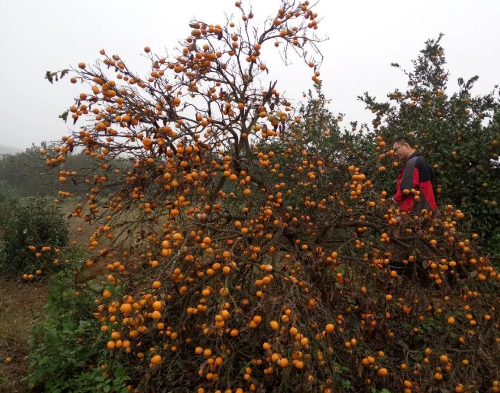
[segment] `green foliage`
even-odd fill
[[[346,172],[348,166],[353,165],[366,167],[372,165],[371,158],[369,154],[373,146],[373,135],[364,133],[363,127],[360,127],[357,133],[340,129],[338,122],[343,120],[343,114],[334,115],[328,108],[330,102],[325,96],[321,89],[321,83],[315,86],[315,92],[309,91],[307,104],[302,106],[299,112],[304,119],[296,133],[301,140],[301,144],[307,149],[308,153],[313,154],[318,158],[329,164],[335,164],[335,168],[340,171],[336,175]],[[353,131],[356,130],[357,122],[351,123]]]
[[[40,148],[49,148],[48,144],[44,143],[39,147],[34,145],[23,152],[3,155],[0,159],[0,182],[1,182],[17,190],[17,193],[22,196],[49,195],[55,193],[57,182],[57,172],[53,174],[47,170],[44,160],[40,157]]]
[[[408,86],[404,91],[396,90],[388,94],[389,102],[379,102],[367,93],[360,98],[375,115],[373,122],[376,136],[381,136],[390,149],[396,136],[409,137],[422,153],[426,156],[434,171],[433,181],[438,198],[438,204],[452,204],[464,211],[472,230],[479,232],[487,241],[494,229],[500,225],[500,168],[498,157],[500,146],[500,104],[497,86],[490,94],[475,96],[472,90],[478,77],[472,77],[467,81],[458,77],[458,91],[452,94],[448,92],[449,73],[445,68],[446,61],[443,48],[440,43],[442,35],[437,39],[427,41],[425,47],[414,62],[412,71],[402,71],[408,76]],[[395,178],[395,171],[389,171],[381,179],[388,190]],[[379,165],[390,166],[391,155],[387,155],[383,158],[379,156]],[[399,64],[393,64],[395,68],[400,68]]]
[[[3,229],[7,222],[13,218],[16,209],[19,202],[19,196],[17,193],[16,189],[6,184],[0,182],[0,233],[2,233]]]
[[[493,254],[496,258],[497,262],[497,266],[500,262],[500,229],[496,229],[491,235],[489,239],[489,241],[487,245],[488,251]]]
[[[30,349],[30,366],[28,378],[29,388],[36,388],[55,393],[62,392],[126,392],[125,386],[128,378],[118,358],[111,359],[105,348],[107,339],[103,333],[98,333],[100,325],[93,315],[95,294],[98,290],[94,284],[82,287],[75,283],[73,271],[69,269],[60,272],[51,278],[48,300],[45,309],[46,314],[43,322],[35,326],[29,343]]]
[[[1,239],[0,264],[9,275],[19,275],[23,273],[33,272],[38,269],[54,269],[54,261],[57,257],[59,249],[63,247],[68,243],[69,235],[67,223],[57,207],[41,198],[29,198],[17,206],[14,217],[6,223]]]

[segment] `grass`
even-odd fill
[[[39,318],[47,297],[45,285],[36,282],[28,284],[17,281],[13,281],[0,277],[0,392],[11,393],[22,393],[29,392],[26,383],[20,380],[27,375],[28,365],[28,339],[33,325]],[[6,358],[12,358],[11,363],[6,363]]]

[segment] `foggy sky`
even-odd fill
[[[77,65],[81,61],[92,64],[99,56],[99,50],[104,48],[108,54],[119,54],[140,76],[150,72],[150,62],[141,56],[144,46],[150,46],[155,53],[173,53],[179,39],[185,38],[190,32],[189,22],[195,18],[211,24],[224,23],[224,14],[238,13],[233,0],[200,1],[134,0],[0,0],[0,144],[22,148],[45,141],[56,140],[75,127],[57,117],[74,103],[73,97],[82,91],[83,85],[70,85],[68,77],[52,85],[44,79],[45,72],[59,70]],[[389,66],[391,62],[398,62],[403,68],[411,69],[411,59],[416,58],[428,38],[437,38],[440,32],[445,34],[442,43],[451,73],[449,85],[455,91],[457,77],[481,76],[473,92],[480,95],[489,92],[500,82],[500,23],[500,1],[431,0],[409,1],[396,0],[374,0],[345,1],[323,0],[315,9],[323,19],[317,31],[318,35],[330,38],[319,46],[325,58],[320,71],[326,97],[332,99],[330,110],[347,114],[345,124],[354,120],[369,122],[372,115],[356,97],[366,91],[382,99],[395,88],[405,89],[407,80],[402,72]],[[280,62],[267,63],[271,75],[278,80],[278,89],[294,101],[302,100],[302,94],[312,87],[311,70],[296,60],[286,69]],[[254,20],[263,20],[276,12],[280,4],[279,0],[253,0]]]

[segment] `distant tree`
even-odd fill
[[[40,157],[40,150],[52,148],[49,144],[45,142],[40,147],[33,145],[21,153],[3,155],[0,159],[0,181],[16,189],[19,196],[46,195],[52,195],[56,193],[57,178],[51,173],[55,171],[47,171],[44,161]]]

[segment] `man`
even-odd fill
[[[423,209],[433,210],[437,207],[432,187],[432,171],[422,155],[412,148],[409,140],[403,136],[395,140],[393,144],[393,149],[396,156],[399,160],[405,162],[397,177],[396,193],[393,199],[403,211],[408,212],[421,213]],[[415,195],[415,191],[419,191],[419,195]]]

